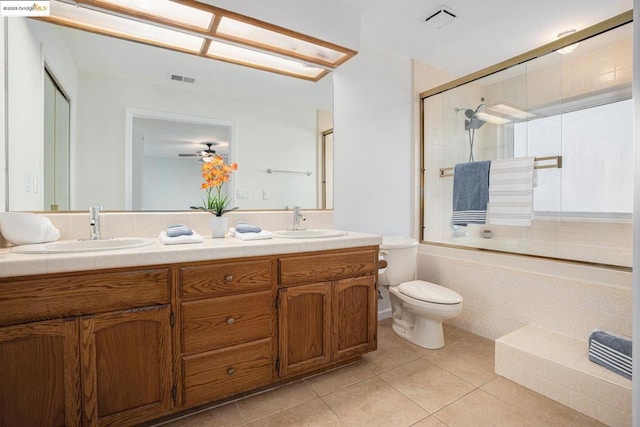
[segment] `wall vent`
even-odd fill
[[[170,74],[169,76],[169,80],[173,81],[177,81],[187,83],[191,83],[191,84],[195,83],[195,78],[191,77],[183,76],[175,74]]]
[[[458,17],[458,14],[449,7],[444,4],[437,9],[429,14],[428,13],[427,17],[422,21],[431,27],[436,29],[440,29],[451,22]]]

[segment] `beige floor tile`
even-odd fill
[[[481,387],[482,390],[503,401],[522,414],[528,417],[534,417],[538,419],[547,426],[567,426],[571,425],[581,418],[582,414],[540,394],[502,377],[499,377]]]
[[[434,416],[432,415],[417,423],[412,426],[413,427],[447,427],[446,425],[439,420]]]
[[[237,403],[244,421],[249,422],[271,415],[275,413],[309,401],[318,397],[309,385],[302,381],[285,385],[276,389],[245,398],[237,401]]]
[[[198,413],[169,423],[163,424],[163,426],[178,427],[230,427],[243,426],[245,425],[236,402],[232,402],[227,404]]]
[[[416,404],[379,378],[374,377],[327,395],[322,398],[333,411],[349,426],[365,426],[369,427],[380,426],[392,426],[397,427],[410,426],[428,416],[428,412]]]
[[[379,375],[382,379],[426,410],[433,413],[477,388],[445,370],[423,359],[419,359]]]
[[[496,377],[494,370],[494,356],[486,354],[477,350],[475,345],[470,345],[464,344],[468,341],[462,341],[443,348],[438,350],[432,350],[423,354],[423,358],[435,364],[457,376],[465,381],[477,386],[481,386]]]
[[[445,424],[450,427],[475,427],[477,426],[488,427],[498,426],[503,427],[517,427],[540,426],[544,425],[536,421],[524,416],[510,408],[507,404],[483,391],[478,389],[436,413],[435,416]]]
[[[471,335],[468,339],[462,340],[455,343],[456,348],[479,352],[488,356],[493,357],[495,354],[495,342],[489,339],[475,335]]]
[[[257,427],[311,427],[315,426],[320,427],[340,427],[345,425],[329,407],[319,398],[282,411],[264,418],[261,418],[247,425]]]
[[[445,346],[448,345],[471,338],[476,336],[476,335],[454,326],[443,322],[443,327],[445,342]]]
[[[411,361],[418,359],[420,356],[417,351],[417,347],[403,339],[398,337],[384,338],[380,337],[378,341],[378,348],[376,351],[363,355],[362,360],[366,367],[375,374],[378,374],[405,364]],[[411,346],[415,347],[412,350]],[[405,342],[397,341],[400,340]]]
[[[317,395],[322,396],[335,391],[346,386],[351,385],[374,376],[375,374],[368,368],[366,363],[360,361],[343,367],[305,379]]]
[[[586,415],[582,415],[582,417],[571,427],[606,427],[606,424],[600,422]]]

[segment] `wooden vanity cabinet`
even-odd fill
[[[84,425],[131,425],[138,421],[155,418],[158,414],[167,413],[172,406],[173,373],[171,343],[171,309],[168,304],[84,317],[80,321],[82,386],[84,391],[83,408]]]
[[[0,427],[31,425],[64,426],[136,425],[181,411],[280,382],[302,374],[317,372],[350,360],[376,348],[377,284],[378,246],[339,250],[197,262],[175,265],[0,278]]]
[[[319,255],[311,254],[279,258],[279,287],[278,296],[279,318],[279,376],[288,377],[317,370],[377,349],[377,267],[378,251],[376,246],[362,249],[352,249]]]
[[[184,408],[196,406],[266,385],[274,381],[276,344],[275,307],[275,260],[270,257],[230,260],[180,267],[179,303],[182,384],[181,403]]]
[[[110,424],[131,425],[169,413],[173,405],[172,394],[173,384],[170,293],[171,283],[169,268],[143,270],[120,270],[0,279],[0,421],[0,426],[45,425],[89,426]]]
[[[0,426],[81,426],[81,395],[78,323],[76,319],[57,319],[54,320],[9,326],[0,328]]]

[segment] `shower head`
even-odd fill
[[[465,121],[465,130],[475,130],[479,128],[487,122],[480,119],[477,114],[480,110],[485,108],[485,104],[481,103],[476,109],[475,111],[471,109],[466,109],[465,116],[469,119]]]

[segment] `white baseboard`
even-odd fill
[[[391,318],[392,314],[392,310],[390,307],[383,310],[379,311],[378,312],[378,321],[388,318]]]

